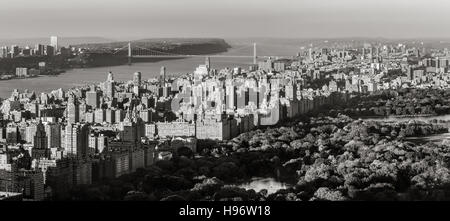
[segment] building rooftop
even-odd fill
[[[1,192],[0,190],[0,200],[4,200],[9,198],[16,197],[22,195],[22,193],[12,192]]]

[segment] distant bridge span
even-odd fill
[[[233,58],[253,58],[254,56],[236,55],[134,55],[132,56],[128,56],[128,57],[147,58],[157,57],[166,58],[176,58],[181,57],[179,58],[192,57],[214,57]],[[262,56],[265,57],[269,57],[267,56]],[[261,57],[260,55],[259,57]]]
[[[200,55],[193,54],[171,53],[159,51],[153,49],[138,47],[132,47],[131,43],[130,41],[127,45],[115,51],[114,54],[116,54],[122,51],[127,51],[127,55],[130,65],[133,58],[182,58],[195,57],[230,58],[252,58],[255,65],[257,62],[257,58],[279,57],[281,56],[257,56],[256,51],[256,43],[253,43],[253,55],[226,55],[222,54]],[[245,46],[241,48],[247,48],[250,46]]]

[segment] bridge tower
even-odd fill
[[[128,65],[131,65],[132,61],[132,55],[131,42],[129,42],[128,45],[128,57],[127,55],[128,59]]]
[[[256,64],[257,64],[257,60],[256,49],[256,43],[253,43],[253,63]]]

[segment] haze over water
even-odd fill
[[[113,73],[116,81],[125,81],[132,80],[133,73],[139,71],[142,73],[142,79],[146,80],[158,76],[160,71],[161,66],[165,66],[168,75],[176,75],[188,73],[192,73],[199,64],[204,64],[206,55],[203,57],[196,57],[181,59],[166,60],[156,62],[134,63],[131,65],[126,65],[102,67],[79,69],[71,69],[60,75],[56,76],[41,76],[36,78],[22,79],[17,79],[0,81],[0,98],[8,98],[14,89],[34,91],[38,93],[43,92],[49,92],[61,88],[65,89],[88,84],[105,81],[109,70]],[[296,55],[299,51],[301,45],[281,44],[273,40],[273,43],[257,43],[257,55],[290,56]],[[212,68],[221,70],[220,69],[228,67],[231,68],[238,66],[246,69],[253,62],[251,58],[216,58],[210,57]],[[234,47],[222,54],[227,55],[251,55],[253,50],[251,47],[245,48],[240,43],[239,45],[230,43]]]

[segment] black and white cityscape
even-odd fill
[[[450,2],[437,0],[425,1],[350,0],[310,1],[231,0],[227,1],[193,0],[181,7],[181,1],[142,0],[116,1],[95,0],[66,1],[7,1],[0,11],[0,76],[0,200],[11,201],[437,201],[450,199],[450,34],[448,30]]]

